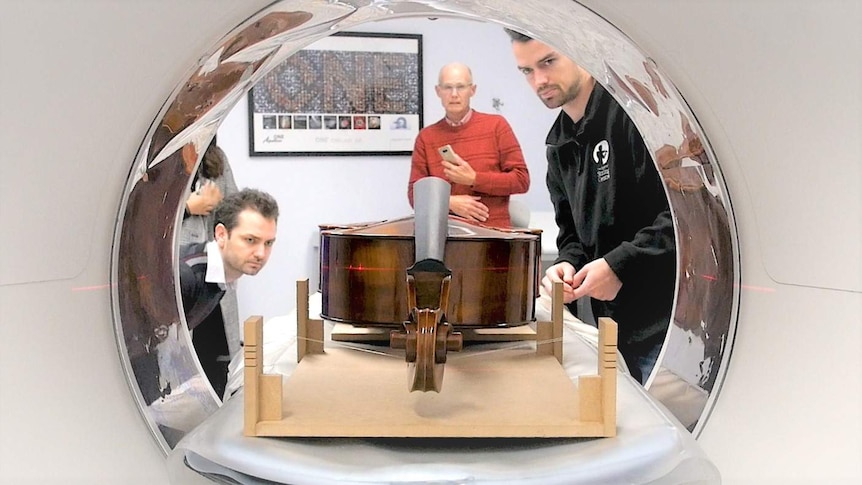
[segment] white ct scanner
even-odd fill
[[[277,62],[316,39],[372,21],[398,17],[451,17],[486,21],[515,28],[554,44],[580,62],[625,105],[653,150],[697,139],[705,152],[689,166],[709,197],[695,201],[670,191],[682,261],[704,253],[712,263],[707,283],[680,279],[673,325],[656,374],[646,388],[688,428],[727,484],[862,483],[862,34],[862,4],[854,0],[729,2],[513,0],[244,1],[60,2],[0,0],[0,219],[3,234],[0,261],[0,483],[169,483],[165,455],[188,430],[159,427],[147,398],[146,365],[135,357],[177,328],[172,230],[188,176],[176,171],[206,143],[249,87]],[[193,398],[194,426],[220,407],[211,389],[173,388],[173,392]],[[271,15],[305,11],[302,23],[284,23],[251,42],[248,29]],[[700,396],[690,403],[662,378],[701,365],[686,392]],[[187,348],[157,365],[177,374],[200,372]],[[199,99],[188,94],[202,85],[214,90]],[[212,83],[211,72],[230,80],[230,85]],[[669,187],[693,181],[665,177]],[[692,361],[692,339],[703,344]]]

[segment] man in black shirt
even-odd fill
[[[645,384],[654,366],[667,332],[675,290],[676,262],[673,222],[663,184],[652,159],[635,125],[615,99],[581,67],[546,44],[507,29],[518,67],[546,107],[561,110],[546,139],[548,167],[546,180],[559,230],[557,241],[559,257],[547,271],[541,283],[550,293],[554,282],[564,282],[564,302],[573,305],[578,298],[591,297],[594,316],[610,316],[618,323],[619,348],[633,377]]]

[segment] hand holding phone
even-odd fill
[[[438,148],[438,151],[443,159],[452,163],[457,163],[455,158],[455,154],[451,146],[452,145],[448,145],[448,144]]]
[[[443,171],[444,177],[453,183],[470,186],[475,185],[476,173],[469,163],[456,154],[449,144],[437,148],[443,160],[449,163],[443,163]]]

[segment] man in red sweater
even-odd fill
[[[519,144],[508,122],[501,115],[481,113],[471,109],[470,100],[477,91],[469,67],[459,63],[451,63],[441,69],[435,90],[445,110],[445,118],[421,130],[415,142],[412,158],[412,165],[408,188],[408,199],[413,207],[413,184],[422,177],[433,176],[448,180],[451,185],[449,209],[451,213],[488,226],[510,228],[509,195],[524,193],[528,190],[530,182],[529,173]],[[438,149],[450,144],[453,154],[453,161],[444,160]]]

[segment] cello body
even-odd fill
[[[414,217],[409,217],[390,221],[346,226],[320,225],[320,289],[322,296],[322,317],[328,320],[362,326],[401,327],[412,309],[408,307],[407,269],[415,262]],[[477,328],[519,326],[535,321],[535,300],[538,295],[541,243],[541,230],[508,230],[475,225],[455,216],[449,216],[444,263],[451,271],[451,285],[447,308],[443,309],[448,321],[456,327]],[[421,306],[426,301],[432,304],[437,294],[427,295],[421,292],[416,296]],[[435,287],[422,282],[420,288]]]

